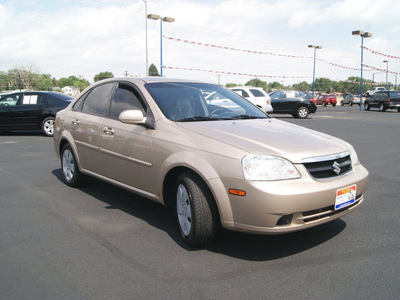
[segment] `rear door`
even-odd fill
[[[44,99],[42,94],[32,92],[28,92],[23,94],[20,98],[16,106],[12,107],[12,112],[14,120],[14,125],[15,129],[40,129],[40,125],[42,113],[42,108],[44,104]]]
[[[72,109],[72,117],[67,120],[65,126],[69,128],[75,142],[81,167],[97,174],[101,174],[105,167],[104,164],[104,153],[100,152],[101,142],[102,139],[100,130],[102,121],[108,112],[110,99],[115,83],[111,82],[97,86],[90,90],[77,101]]]

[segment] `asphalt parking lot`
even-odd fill
[[[396,111],[379,112],[375,110],[359,112],[359,107],[337,107],[318,107],[318,111],[308,119],[302,120],[283,115],[274,115],[279,119],[334,135],[348,141],[355,147],[361,161],[370,172],[370,183],[363,206],[343,218],[310,230],[279,236],[257,236],[225,231],[217,242],[203,249],[190,249],[181,242],[172,214],[162,206],[105,183],[92,179],[87,187],[76,189],[69,188],[61,180],[60,163],[53,150],[52,139],[36,134],[23,133],[0,135],[0,278],[1,299],[290,299],[397,299],[400,294],[400,209],[398,192],[400,180],[400,114]]]

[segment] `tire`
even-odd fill
[[[335,105],[337,104],[332,104],[333,107],[337,106]]]
[[[364,102],[364,109],[368,111],[370,110],[370,107],[369,102]]]
[[[54,135],[54,117],[46,117],[42,122],[41,129],[44,135],[51,137]]]
[[[326,107],[324,106],[326,106],[326,102],[322,102],[322,106]]]
[[[379,104],[379,109],[381,112],[385,112],[386,110],[386,108],[384,104],[382,103]]]
[[[345,103],[341,102],[341,106],[344,106],[344,104]]]
[[[353,104],[350,100],[349,105],[350,106],[354,105]]]
[[[61,155],[61,168],[63,179],[68,186],[73,187],[77,187],[81,186],[85,184],[87,180],[87,176],[79,171],[79,168],[76,161],[75,156],[71,147],[68,143],[62,148]]]
[[[203,180],[196,175],[190,172],[185,172],[179,176],[176,182],[175,197],[177,222],[181,236],[188,245],[196,247],[211,243],[215,238],[219,230],[219,222],[218,211],[213,197]]]
[[[400,112],[400,108],[398,108],[397,111]]]
[[[296,117],[299,118],[304,119],[308,117],[309,113],[309,109],[307,107],[303,106],[302,106],[298,108],[296,113]]]

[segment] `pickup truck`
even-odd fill
[[[365,110],[369,110],[374,107],[379,108],[379,110],[383,112],[387,110],[388,109],[397,109],[398,112],[400,112],[400,91],[390,91],[384,90],[386,91],[378,91],[374,93],[371,97],[366,98],[364,102],[364,106]]]
[[[375,87],[370,90],[366,92],[367,96],[367,97],[371,97],[374,93],[378,91],[382,91],[387,90],[383,87]]]

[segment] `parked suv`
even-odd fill
[[[372,90],[367,91],[367,97],[371,97],[374,93],[378,91],[382,91],[387,90],[383,87],[375,87],[371,89]]]
[[[397,109],[399,113],[400,111],[400,91],[390,91],[384,90],[386,91],[378,91],[373,94],[372,97],[367,98],[364,103],[364,106],[365,110],[370,110],[371,107],[379,108],[379,110],[383,112],[387,110],[388,109]]]
[[[269,95],[261,88],[257,87],[239,86],[240,87],[236,87],[228,88],[234,91],[236,93],[245,98],[261,109],[265,112],[272,112],[273,110],[272,106],[271,105],[271,99]]]
[[[336,106],[337,102],[336,96],[332,94],[320,94],[316,100],[316,104],[318,105],[327,106],[325,105],[331,104],[332,106]]]

